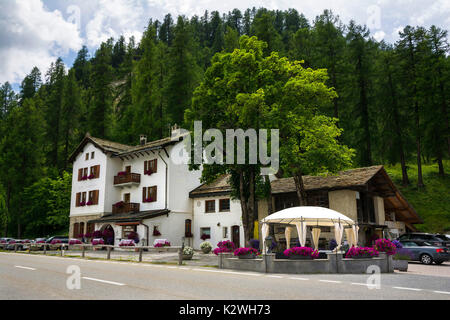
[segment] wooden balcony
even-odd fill
[[[123,205],[117,206],[119,205],[112,205],[112,213],[115,214],[130,213],[135,213],[139,212],[140,208],[140,204],[138,203],[127,203],[125,202],[121,204]]]
[[[135,185],[136,186],[140,184],[141,175],[136,173],[127,173],[122,175],[118,175],[114,177],[114,186],[120,187],[131,186]]]

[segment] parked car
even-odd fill
[[[6,249],[8,244],[11,239],[12,241],[12,238],[2,237],[4,238],[0,238],[0,248],[4,250]]]
[[[58,243],[68,244],[69,240],[70,239],[66,236],[54,236],[47,239],[46,242],[48,244],[47,249],[54,250],[58,249],[61,247],[58,245],[52,244],[53,239],[54,240],[59,242]]]
[[[435,246],[427,242],[406,240],[407,241],[400,241],[404,248],[410,252],[412,261],[419,261],[423,264],[427,264],[428,265],[433,263],[437,264],[441,264],[446,261],[450,261],[450,253],[448,248],[443,246]]]
[[[442,234],[436,234],[435,236],[440,239],[445,242],[446,247],[450,247],[450,235]]]
[[[408,234],[404,234],[398,238],[397,239],[397,240],[402,241],[414,241],[418,243],[422,242],[426,242],[432,245],[439,246],[450,246],[450,242],[439,238],[436,235],[428,233],[406,233]]]
[[[25,240],[15,239],[11,239],[8,241],[8,245],[6,247],[7,250],[14,250],[17,244],[17,250],[20,251],[24,250],[24,246]]]

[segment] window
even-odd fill
[[[223,227],[222,231],[223,229],[223,238],[228,238],[228,227]]]
[[[157,159],[152,160],[144,161],[144,174],[149,175],[150,175],[157,172]]]
[[[92,190],[94,191],[89,191],[88,198],[88,202],[85,204],[90,205],[96,205],[98,204],[99,190]]]
[[[219,202],[219,211],[222,212],[229,212],[230,210],[230,199],[220,199]]]
[[[192,225],[192,221],[190,219],[186,219],[185,222],[185,237],[190,238],[188,237],[192,237],[191,227]]]
[[[205,203],[205,212],[208,213],[215,212],[215,200],[206,200]]]
[[[157,186],[154,186],[150,187],[144,187],[143,190],[143,197],[142,202],[153,202],[157,201]]]
[[[80,225],[79,223],[75,223],[73,227],[73,235],[71,235],[75,238],[79,236],[78,235],[80,234]]]
[[[91,159],[94,159],[95,153],[96,152],[91,152]]]
[[[90,167],[90,176],[89,174],[90,179],[100,178],[99,177],[100,169],[100,165],[98,165]]]
[[[200,238],[203,240],[210,239],[211,235],[210,228],[208,227],[204,228],[200,228],[200,234],[201,234]]]
[[[89,160],[89,153],[86,153],[85,158],[85,160]]]

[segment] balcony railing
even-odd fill
[[[136,173],[126,173],[126,174],[114,176],[114,185],[117,186],[122,186],[136,184],[136,185],[140,184],[141,175]]]
[[[124,202],[120,204],[116,204],[112,205],[112,212],[113,214],[130,213],[130,212],[135,213],[139,212],[140,208],[140,204],[138,203],[128,203]]]

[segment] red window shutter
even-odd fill
[[[147,188],[145,187],[143,187],[143,192],[142,197],[143,195],[142,199],[143,203],[146,199],[147,195]]]
[[[144,161],[144,174],[147,172],[148,168],[148,161]]]
[[[157,171],[157,159],[154,159],[153,162],[153,168],[152,169],[153,173],[156,173]]]
[[[81,181],[83,170],[81,167],[78,171],[78,181]]]
[[[100,165],[96,165],[95,168],[95,178],[99,178],[100,172]]]
[[[75,206],[78,207],[79,207],[80,203],[80,201],[81,193],[77,193],[76,196],[76,202]]]
[[[99,190],[95,190],[94,193],[94,197],[93,204],[96,205],[98,204],[99,196]]]

